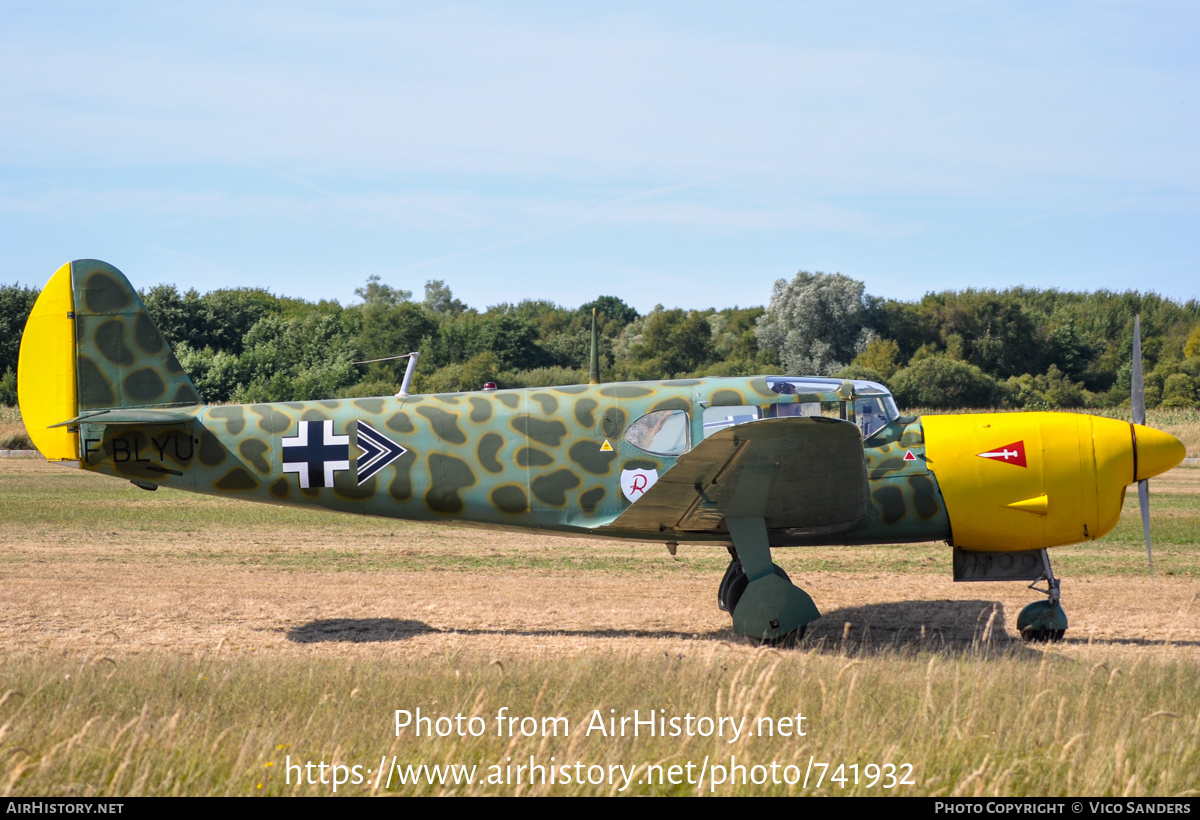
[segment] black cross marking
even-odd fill
[[[349,469],[349,435],[337,436],[333,434],[333,420],[325,420],[318,425],[305,421],[298,422],[297,436],[282,438],[282,453],[283,473],[293,472],[298,474],[300,488],[323,487],[332,485],[335,472]]]

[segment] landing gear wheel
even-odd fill
[[[732,614],[749,585],[749,581],[740,560],[733,557],[720,586],[718,596],[718,604],[720,609]],[[762,646],[787,649],[796,647],[804,638],[807,628],[807,623],[797,629],[776,638],[763,639],[756,642]],[[790,583],[790,578],[782,568],[773,563],[774,574]]]
[[[1056,643],[1061,641],[1068,626],[1068,620],[1061,605],[1061,594],[1060,581],[1053,576],[1046,550],[1041,550],[1043,573],[1029,588],[1047,595],[1047,599],[1029,604],[1019,613],[1016,626],[1023,639],[1030,643]],[[1044,580],[1048,583],[1044,590],[1036,585]]]
[[[731,560],[718,594],[718,605],[732,615],[733,632],[760,642],[764,639],[785,639],[804,625],[820,618],[820,613],[809,594],[793,584],[785,572],[771,561],[770,539],[764,518],[748,516],[727,516],[724,520],[733,543],[728,546]]]
[[[749,581],[740,562],[735,556],[727,569],[719,588],[718,597],[718,606],[723,611],[732,614],[748,585]],[[773,563],[774,574],[790,582],[790,578],[782,568]],[[783,640],[785,636],[775,640]]]

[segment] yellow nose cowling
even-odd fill
[[[1135,480],[1141,481],[1160,474],[1177,466],[1186,455],[1185,447],[1179,440],[1169,434],[1156,429],[1140,425],[1131,425],[1136,448],[1135,463]]]
[[[943,494],[955,545],[971,550],[1007,551],[1043,548],[1095,539],[1111,531],[1119,521],[1127,485],[1170,470],[1184,458],[1186,448],[1170,434],[1129,422],[1089,415],[1060,413],[1004,413],[923,417],[927,460]]]

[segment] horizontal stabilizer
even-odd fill
[[[861,434],[853,423],[822,417],[792,417],[752,422],[718,431],[682,457],[639,499],[609,526],[613,529],[629,530],[718,532],[725,517],[763,517],[768,529],[789,529],[815,533],[841,532],[855,525],[868,514],[868,489]]]
[[[169,410],[140,409],[123,409],[86,413],[65,421],[50,426],[51,428],[76,426],[81,423],[96,424],[161,425],[185,424],[195,421],[195,416],[184,412]]]

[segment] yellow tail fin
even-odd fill
[[[75,363],[75,348],[74,295],[71,282],[71,263],[60,267],[42,291],[33,308],[23,333],[18,366],[18,398],[23,420],[32,441],[46,458],[53,461],[78,460],[78,436],[64,428],[54,428],[50,426],[78,415]]]

